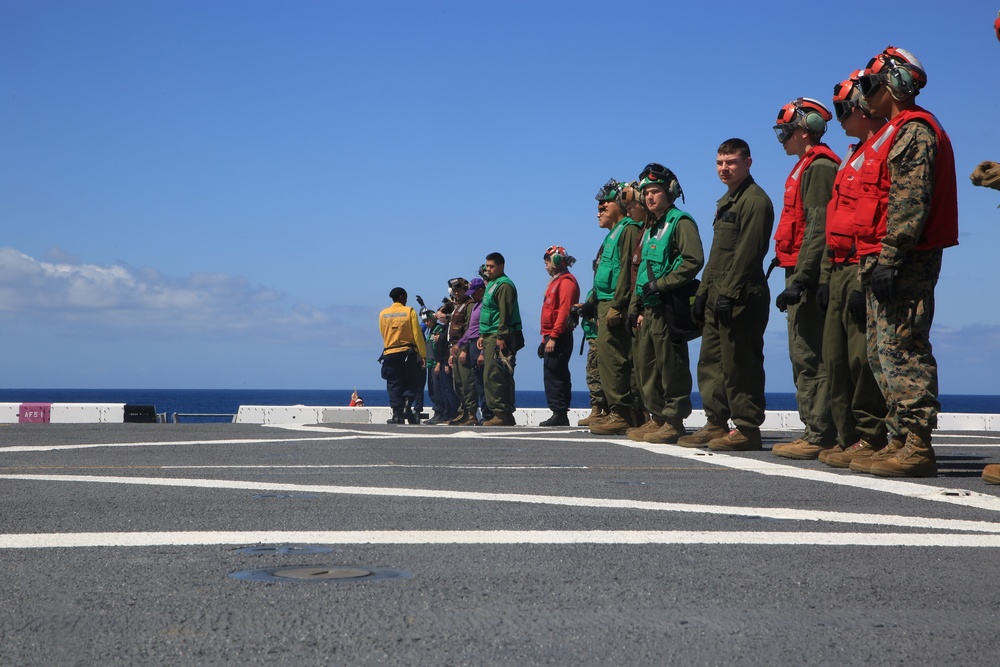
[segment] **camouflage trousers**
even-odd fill
[[[941,269],[942,250],[910,251],[895,278],[893,298],[887,303],[879,303],[867,288],[868,324],[866,334],[869,363],[887,403],[886,427],[891,434],[901,437],[912,431],[926,437],[936,426],[939,409],[937,364],[932,352],[930,333],[934,312],[934,291]],[[862,274],[867,277],[871,264],[877,260],[877,256],[862,257]]]
[[[588,338],[587,343],[586,374],[586,381],[589,391],[590,401],[590,405],[601,409],[607,412],[608,406],[600,380],[598,368],[596,339]]]

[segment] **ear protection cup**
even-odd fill
[[[566,260],[566,252],[564,248],[560,246],[550,246],[545,253],[548,257],[550,262],[556,267],[562,267]]]
[[[807,131],[822,135],[827,130],[827,123],[819,113],[812,111],[807,111],[804,115],[802,123]]]
[[[893,89],[906,96],[912,95],[916,90],[915,82],[911,73],[907,67],[893,64],[890,67],[888,72],[889,86]]]
[[[671,178],[671,179],[666,189],[671,199],[675,201],[678,199],[682,198],[683,194],[682,190],[676,177],[672,172],[668,172]]]

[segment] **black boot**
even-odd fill
[[[386,424],[400,424],[404,423],[403,414],[402,410],[397,409],[393,409],[393,413],[391,418],[387,420]]]
[[[554,412],[550,418],[539,423],[539,426],[547,427],[556,426],[569,426],[569,422],[567,412]]]

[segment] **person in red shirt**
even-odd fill
[[[541,422],[539,426],[569,426],[568,415],[571,398],[571,378],[569,363],[573,349],[573,322],[571,316],[571,307],[580,301],[580,289],[577,281],[569,269],[575,262],[575,258],[569,256],[563,246],[550,246],[543,255],[546,270],[551,278],[545,294],[541,312],[541,329],[542,341],[538,349],[539,356],[543,361],[543,378],[547,404],[552,413],[550,418]]]

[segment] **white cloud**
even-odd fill
[[[84,325],[93,328],[123,330],[155,330],[161,334],[184,333],[210,334],[239,332],[264,339],[305,339],[334,337],[360,315],[351,311],[363,310],[365,321],[375,318],[370,310],[339,307],[323,309],[304,304],[290,304],[286,295],[272,289],[252,285],[246,277],[215,273],[196,273],[183,278],[169,277],[152,268],[134,269],[124,265],[103,266],[76,261],[69,255],[56,251],[47,253],[64,261],[40,261],[13,248],[0,248],[0,318],[38,323]]]

